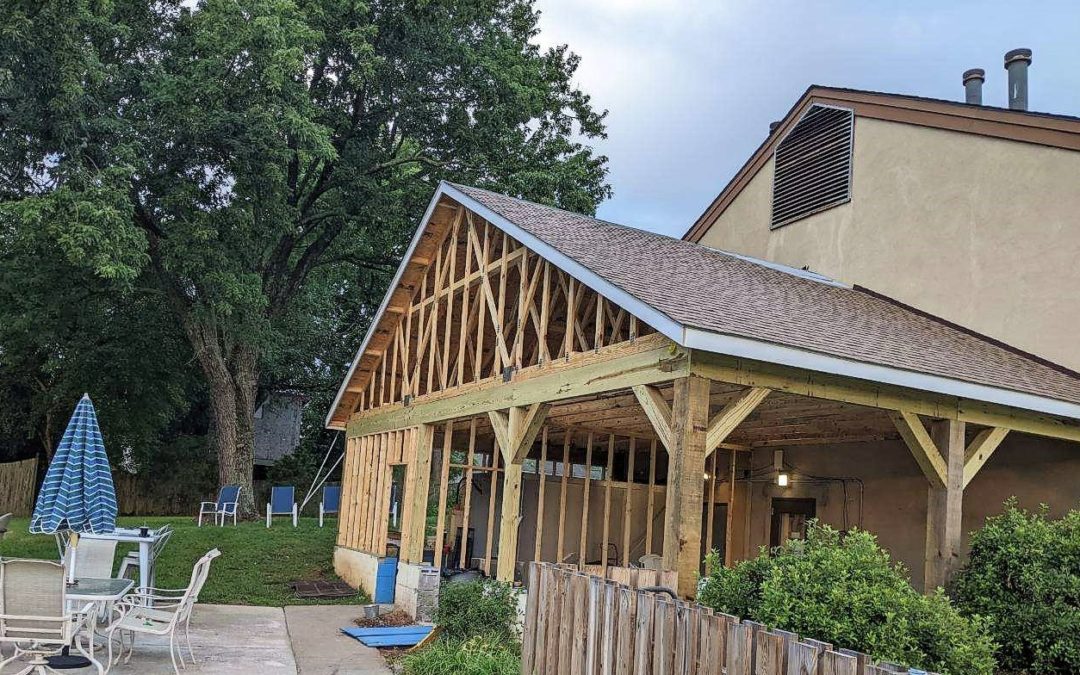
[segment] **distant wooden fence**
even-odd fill
[[[205,496],[199,491],[194,491],[189,484],[182,480],[173,481],[169,483],[152,482],[140,480],[140,476],[117,470],[113,472],[113,478],[119,513],[124,516],[169,516],[192,515],[198,512],[198,502]]]
[[[552,563],[531,563],[529,570],[529,581],[523,637],[522,672],[526,675],[554,675],[563,673],[613,675],[876,675],[909,671],[891,664],[875,664],[865,655],[845,650],[835,651],[831,645],[778,630],[768,630],[765,626],[654,592],[644,591]]]
[[[37,475],[37,458],[0,464],[0,515],[11,512],[17,516],[29,516],[33,508],[34,498],[34,491]]]

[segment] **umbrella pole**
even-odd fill
[[[68,571],[68,586],[73,586],[77,583],[75,580],[75,572],[77,552],[79,536],[77,532],[70,532],[68,548],[69,552]]]

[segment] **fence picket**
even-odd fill
[[[522,674],[527,675],[559,675],[567,673],[598,675],[883,675],[907,670],[889,663],[873,665],[868,656],[847,650],[834,651],[831,644],[780,630],[770,630],[759,622],[741,621],[736,617],[640,588],[648,583],[652,570],[624,570],[609,568],[608,575],[627,582],[623,584],[567,566],[544,563],[530,563],[522,645]]]
[[[856,657],[833,651],[827,651],[821,654],[821,666],[820,675],[860,675],[857,669],[857,661]]]
[[[788,649],[788,663],[786,675],[816,675],[818,671],[818,650],[815,646],[801,642],[791,642]]]

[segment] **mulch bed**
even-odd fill
[[[412,626],[416,622],[407,614],[400,610],[395,610],[388,613],[384,614],[372,619],[368,619],[363,617],[356,618],[353,623],[359,627],[364,628]]]

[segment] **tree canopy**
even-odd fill
[[[101,307],[85,306],[100,325],[78,325],[79,330],[158,339],[164,350],[180,335],[206,386],[221,482],[251,483],[254,410],[261,392],[280,387],[311,388],[317,395],[333,389],[438,179],[449,178],[588,213],[607,195],[606,161],[586,144],[604,133],[603,116],[571,81],[579,59],[565,47],[544,50],[535,45],[538,16],[530,0],[203,0],[194,4],[171,0],[71,0],[53,3],[15,2],[0,6],[0,214],[7,235],[27,241],[20,264],[32,266],[45,256],[129,312],[130,327]],[[143,381],[181,388],[179,367],[162,357],[169,374],[148,377],[148,363],[130,365]],[[11,334],[0,347],[4,365],[28,373],[36,365],[17,366],[27,349]],[[63,307],[80,301],[67,292],[50,296],[49,285],[63,285],[65,275],[42,276],[41,302]],[[109,368],[120,354],[95,354]],[[132,338],[125,350],[145,348]]]

